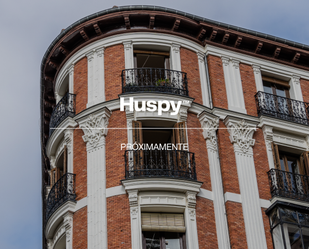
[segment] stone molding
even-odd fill
[[[105,138],[107,134],[108,130],[107,128],[109,123],[109,120],[111,113],[108,109],[104,107],[103,109],[86,117],[77,121],[79,124],[85,135],[83,135],[83,139],[87,144],[87,150],[93,150],[105,144]]]
[[[205,111],[204,111],[198,115],[198,118],[201,124],[201,126],[203,130],[203,136],[207,143],[207,147],[211,148],[212,150],[217,151],[217,139],[216,132],[219,126],[219,118],[213,115],[208,113]]]
[[[230,140],[232,144],[234,144],[234,149],[238,149],[243,153],[245,154],[251,152],[252,154],[252,147],[253,147],[255,143],[255,139],[252,138],[254,133],[256,130],[256,124],[253,124],[246,121],[244,119],[240,120],[233,118],[227,117],[224,121],[230,135]],[[235,146],[236,144],[237,146],[236,148]]]

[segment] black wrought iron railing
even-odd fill
[[[49,218],[54,212],[58,208],[63,204],[68,201],[75,201],[76,196],[75,191],[75,174],[70,173],[66,173],[54,184],[48,196],[46,204],[46,220],[50,219]]]
[[[49,127],[49,137],[54,131],[56,127],[68,116],[73,117],[75,116],[75,101],[76,95],[74,94],[67,93],[58,103],[54,109],[51,116]]]
[[[186,179],[193,180],[197,180],[196,175],[195,160],[194,153],[186,151],[176,150],[160,150],[157,149],[153,150],[125,150],[125,175],[126,179],[144,178],[155,178],[164,177]]]
[[[257,106],[258,114],[259,116],[264,115],[273,117],[302,124],[309,125],[309,103],[304,102],[291,99],[259,91],[255,96]]]
[[[274,198],[275,196],[280,197],[285,197],[305,201],[309,201],[309,176],[305,175],[296,174],[289,172],[276,169],[271,169],[268,173],[269,181],[271,190],[271,194]]]
[[[131,69],[122,70],[122,93],[143,92],[154,92],[167,93],[179,95],[188,96],[187,74],[183,72],[173,70],[158,68],[135,68]]]

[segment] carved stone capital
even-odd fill
[[[86,54],[86,55],[88,62],[91,62],[94,58],[94,51],[91,51]]]
[[[138,190],[131,190],[133,191],[128,191],[128,193],[129,203],[131,207],[134,207],[138,205]]]
[[[64,141],[66,145],[69,152],[71,152],[72,148],[73,140],[73,129],[67,128],[64,132]]]
[[[263,126],[262,130],[263,130],[264,137],[267,149],[267,150],[272,151],[273,134],[273,128],[269,126],[265,126],[267,125]]]
[[[52,169],[56,167],[55,165],[56,161],[56,157],[55,156],[51,156],[50,159],[50,165]]]
[[[205,54],[200,52],[197,52],[198,59],[200,63],[204,63],[204,60]]]
[[[226,118],[224,122],[228,129],[228,131],[230,135],[230,140],[232,144],[237,145],[241,152],[246,153],[254,146],[255,141],[256,140],[252,139],[253,135],[256,130],[256,125],[250,124],[244,120],[233,120],[229,118]]]
[[[292,78],[293,83],[298,84],[300,84],[300,79],[301,77],[297,75],[293,75]]]
[[[124,41],[123,44],[125,49],[128,50],[133,49],[133,46],[132,41]]]
[[[196,205],[196,192],[187,191],[186,194],[187,199],[188,207],[191,208],[195,209]]]
[[[228,57],[222,56],[221,59],[224,66],[228,66],[229,65],[230,59]]]
[[[74,72],[74,64],[71,64],[68,68],[68,73],[72,75]]]
[[[204,138],[207,142],[207,146],[212,146],[210,147],[214,150],[217,150],[217,143],[216,130],[218,129],[219,125],[219,118],[217,117],[212,117],[206,112],[204,111],[198,115],[199,120],[201,124],[201,126],[203,130],[203,134]]]
[[[99,48],[98,48],[95,50],[97,54],[97,56],[102,57],[104,53],[105,49],[105,47],[101,47]]]
[[[180,51],[180,48],[181,46],[177,44],[174,44],[173,42],[172,46],[172,50],[177,53],[181,52]]]
[[[261,73],[261,69],[260,66],[254,65],[252,65],[252,68],[255,74],[260,74]]]
[[[111,114],[111,113],[108,109],[104,107],[104,108],[97,112],[93,114],[91,114],[87,117],[79,121],[80,128],[82,129],[85,135],[84,134],[83,139],[87,144],[87,150],[91,150],[95,149],[99,145],[104,145],[105,143],[105,138],[107,134],[108,130],[109,118]]]
[[[232,64],[235,69],[238,69],[239,67],[239,65],[240,61],[236,60],[232,60]]]

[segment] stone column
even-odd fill
[[[69,85],[68,90],[69,88],[69,93],[73,94],[74,92],[74,64],[73,64],[69,67],[68,72],[69,70]]]
[[[171,69],[179,71],[181,71],[181,67],[180,52],[180,45],[176,44],[172,44],[171,51],[171,63],[172,67]]]
[[[188,191],[186,192],[187,206],[185,210],[185,214],[186,234],[186,238],[187,248],[197,249],[199,248],[198,239],[198,234],[196,220],[196,192]]]
[[[67,149],[67,172],[69,173],[73,173],[73,129],[71,128],[67,128],[64,132],[64,141],[66,145]]]
[[[198,58],[199,69],[200,77],[200,81],[202,93],[203,105],[204,105],[210,108],[209,97],[210,93],[208,92],[207,81],[206,73],[205,60],[204,61],[205,54],[203,53],[198,52],[197,54]]]
[[[219,118],[215,117],[215,116],[204,111],[198,115],[201,125],[203,129],[203,135],[206,142],[210,171],[212,191],[213,193],[213,200],[215,216],[217,237],[218,243],[218,248],[223,249],[230,248],[230,243],[229,239],[228,226],[225,207],[224,195],[221,172],[217,142],[217,137],[216,132],[219,126]]]
[[[260,67],[261,66],[253,65],[252,66],[254,72],[254,76],[255,78],[256,88],[257,92],[260,91],[264,92],[263,85],[262,77]]]
[[[273,138],[273,128],[269,126],[265,125],[262,128],[264,136],[266,148],[267,149],[267,153],[268,161],[270,169],[275,168],[273,156],[272,146]]]
[[[134,63],[133,52],[133,48],[132,41],[124,41],[123,43],[124,47],[125,61],[125,69],[129,69],[134,68]]]
[[[66,233],[66,249],[73,249],[72,242],[72,235],[73,219],[73,213],[69,212],[67,212],[64,216],[64,225]]]
[[[138,190],[129,190],[131,191],[126,191],[128,192],[130,208],[131,228],[131,239],[132,249],[142,249],[142,245],[141,243],[142,239],[141,236],[142,232],[141,227],[141,214],[140,209],[138,203]]]
[[[238,111],[236,112],[246,113],[242,86],[239,67],[239,61],[235,60],[230,60],[230,58],[225,57],[221,57],[222,61],[226,90],[229,110]]]
[[[84,133],[83,139],[87,144],[87,196],[88,204],[87,208],[88,226],[88,248],[102,248],[106,249],[108,244],[107,241],[107,224],[106,201],[106,173],[105,138],[108,131],[107,127],[109,118],[111,113],[107,108],[103,108],[95,113],[78,120],[81,128],[83,129]]]
[[[248,247],[248,249],[267,249],[263,220],[256,175],[252,148],[255,142],[252,138],[257,124],[256,122],[240,120],[239,118],[227,117],[224,121],[230,135],[230,140],[234,147],[240,191],[241,195],[243,213]]]
[[[88,102],[87,106],[88,108],[94,105],[105,101],[105,89],[104,68],[104,47],[100,47],[86,54],[88,61]]]

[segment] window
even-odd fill
[[[170,57],[169,52],[154,51],[146,50],[134,50],[134,67],[137,68],[155,68],[170,69]]]
[[[51,179],[50,183],[50,187],[52,187],[63,175],[67,173],[67,148],[65,144],[63,154],[59,157],[58,162],[55,168],[52,169],[50,173],[50,179]]]
[[[185,234],[184,214],[160,213],[142,213],[141,216],[142,220],[143,242],[143,249],[186,249]]]
[[[297,199],[301,199],[305,200],[309,194],[309,152],[305,152],[293,153],[287,151],[287,148],[281,147],[279,148],[278,144],[273,143],[272,146],[274,159],[275,169],[274,173],[271,178],[272,184],[272,191],[276,191],[278,196],[288,197]]]
[[[126,178],[145,177],[172,177],[196,180],[194,154],[188,151],[187,150],[187,144],[186,127],[185,122],[176,123],[164,121],[133,121],[133,144],[143,145],[143,149],[130,149],[126,151]]]
[[[309,249],[309,214],[304,210],[297,209],[293,206],[294,207],[286,207],[282,205],[275,207],[268,214],[270,219],[271,231],[273,239],[274,247],[276,249],[298,249],[300,248],[305,249]]]
[[[290,85],[289,87],[289,82],[265,76],[262,76],[263,84],[263,88],[265,93],[267,93],[279,96],[281,97],[290,98],[289,91]]]

